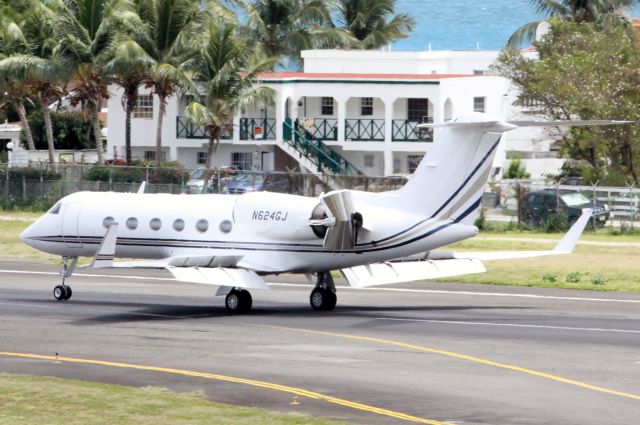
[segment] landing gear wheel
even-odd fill
[[[337,295],[331,290],[318,287],[311,292],[310,299],[310,303],[313,310],[318,311],[329,311],[334,309],[337,302]]]
[[[232,289],[227,295],[225,299],[225,306],[228,312],[238,314],[242,314],[247,313],[251,310],[252,304],[252,298],[249,292],[245,290],[240,290]]]
[[[61,300],[65,300],[65,298],[67,291],[66,291],[64,286],[60,285],[59,285],[54,288],[53,293],[54,298],[59,301]]]
[[[70,286],[64,286],[65,293],[63,298],[64,300],[68,300],[71,298],[72,294],[72,290]]]

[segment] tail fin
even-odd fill
[[[435,125],[440,128],[433,145],[418,167],[413,177],[399,192],[406,204],[407,209],[433,218],[450,219],[471,224],[475,219],[480,202],[502,134],[517,127],[508,123],[496,120],[484,114],[474,113],[453,120],[443,125]]]

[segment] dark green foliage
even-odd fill
[[[526,171],[524,164],[522,164],[520,158],[511,160],[507,169],[503,174],[503,178],[508,179],[525,179],[530,177],[530,173]]]
[[[26,167],[22,168],[13,167],[9,169],[9,180],[22,180],[23,178],[28,181],[39,181],[41,177],[45,181],[61,179],[62,175],[56,171],[43,168]],[[6,168],[0,168],[0,180],[6,180]]]
[[[176,163],[164,163],[160,169],[141,166],[94,166],[87,171],[85,177],[89,181],[95,181],[119,183],[139,183],[148,179],[149,183],[171,184],[175,184],[179,185],[185,183],[189,178],[189,173]]]
[[[91,123],[83,117],[81,113],[73,112],[66,112],[58,113],[52,112],[52,118],[54,141],[54,145],[56,149],[68,149],[72,150],[95,149],[95,141],[91,133]],[[36,149],[47,149],[47,144],[45,130],[45,126],[42,111],[36,111],[29,116],[29,123],[32,130]],[[24,134],[21,134],[21,140],[24,140]]]

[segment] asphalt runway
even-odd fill
[[[253,291],[254,309],[249,316],[231,316],[225,313],[223,298],[213,298],[213,287],[178,283],[163,271],[81,270],[69,280],[75,294],[69,302],[54,301],[51,291],[58,280],[56,267],[35,262],[3,260],[0,269],[0,371],[55,376],[136,386],[162,386],[177,391],[201,391],[212,400],[289,412],[299,412],[362,424],[430,423],[435,424],[640,424],[640,294],[629,294],[472,285],[418,283],[363,290],[338,287],[338,306],[334,312],[312,312],[307,301],[311,288],[303,276],[268,277],[266,281],[279,283],[270,291]]]

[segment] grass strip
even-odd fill
[[[115,385],[27,375],[0,373],[0,425],[45,423],[50,425],[65,424],[112,424],[129,423],[157,425],[165,424],[274,425],[337,425],[340,423],[297,413],[275,413],[263,409],[244,407],[213,402],[206,400],[198,393],[175,393],[165,389],[154,387],[135,388]]]

